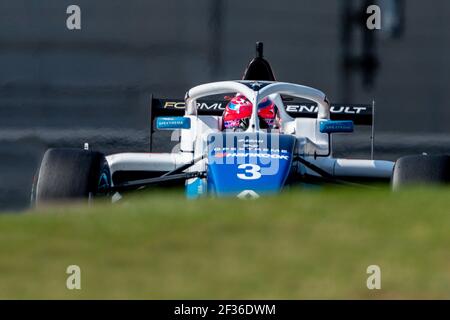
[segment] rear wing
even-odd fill
[[[331,120],[352,120],[355,125],[372,125],[373,109],[372,104],[331,104],[330,113]],[[156,98],[152,97],[150,110],[152,123],[154,118],[160,116],[183,116],[185,113],[185,103],[184,99]],[[318,106],[312,102],[305,102],[290,98],[283,98],[287,113],[294,118],[316,118]],[[198,104],[197,111],[199,115],[221,115],[229,101],[224,98],[219,100],[198,100],[197,103]]]
[[[330,109],[330,118],[333,120],[352,120],[355,125],[366,125],[371,126],[371,159],[374,159],[374,144],[375,140],[374,115],[375,102],[371,104],[331,104]],[[152,151],[153,140],[152,138],[154,130],[153,125],[154,119],[159,116],[183,116],[185,113],[185,103],[184,99],[157,98],[151,97],[150,116],[151,120],[150,127],[150,151]],[[317,118],[318,105],[312,102],[306,102],[293,98],[282,97],[287,113],[294,118]],[[201,99],[197,101],[197,113],[200,115],[222,115],[225,108],[229,100],[224,99],[214,100],[203,100]]]

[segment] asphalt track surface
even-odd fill
[[[141,151],[145,152],[149,150],[149,130],[145,128],[141,129],[125,128],[63,128],[59,127],[33,128],[14,128],[0,129],[0,211],[19,211],[27,208],[29,204],[30,190],[33,177],[39,165],[41,157],[48,147],[83,147],[84,143],[88,142],[91,148],[107,153],[111,153],[127,151]],[[450,150],[450,139],[445,135],[430,134],[426,135],[382,133],[376,135],[375,155],[377,159],[386,159],[393,160],[402,155],[425,152],[430,153],[442,153]],[[361,129],[352,135],[339,135],[334,137],[334,148],[335,156],[344,156],[354,158],[368,158],[370,153],[369,130]],[[163,152],[170,151],[176,144],[168,133],[157,133],[154,137],[154,151]]]

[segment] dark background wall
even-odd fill
[[[380,64],[371,87],[364,87],[362,73],[356,70],[351,77],[343,78],[342,59],[343,6],[350,3],[359,8],[365,1],[298,0],[294,1],[178,0],[161,1],[79,0],[74,1],[58,0],[0,0],[0,185],[0,208],[24,207],[32,177],[43,151],[50,146],[81,146],[87,140],[94,148],[107,152],[126,150],[146,150],[148,146],[148,109],[150,93],[182,97],[188,88],[204,82],[239,78],[248,60],[254,55],[254,41],[264,41],[266,54],[279,80],[305,84],[321,89],[335,102],[370,102],[374,98],[377,102],[378,155],[382,157],[393,158],[414,148],[427,151],[448,150],[450,81],[450,41],[450,1],[438,0],[428,3],[417,0],[404,1],[404,30],[399,38],[388,37],[383,31],[375,31],[376,45],[374,52]],[[73,3],[81,7],[82,30],[71,31],[66,28],[66,8]],[[352,137],[353,147],[343,147],[363,155],[367,150],[366,137],[361,138]],[[353,25],[355,31],[354,54],[359,55],[364,34],[360,32],[361,26]],[[383,10],[389,7],[390,0],[378,1]]]

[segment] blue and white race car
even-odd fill
[[[356,181],[391,181],[395,187],[413,183],[450,181],[450,158],[444,155],[436,156],[419,155],[400,158],[397,162],[368,159],[349,159],[333,157],[332,144],[332,134],[352,132],[354,125],[372,125],[372,105],[362,104],[330,104],[325,94],[317,89],[297,84],[275,81],[271,67],[262,54],[262,44],[258,43],[256,56],[247,67],[242,80],[216,82],[199,85],[188,90],[184,99],[152,99],[151,114],[151,130],[179,130],[180,135],[179,148],[172,153],[121,153],[106,155],[86,149],[50,149],[45,154],[34,185],[32,199],[37,203],[58,200],[88,198],[98,195],[107,195],[117,199],[123,192],[155,185],[178,184],[184,186],[187,197],[196,198],[209,194],[218,196],[247,197],[255,198],[265,194],[276,193],[291,185],[318,183],[348,184]],[[232,128],[225,126],[224,113],[231,102],[229,95],[242,97],[250,108],[245,122],[237,122],[239,126]],[[261,103],[268,100],[273,104],[276,120],[268,127],[260,119],[259,110]]]

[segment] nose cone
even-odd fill
[[[292,157],[296,138],[288,135],[283,135],[262,133],[230,133],[226,132],[211,134],[208,138],[208,191],[221,196],[238,196],[244,194],[262,194],[278,192],[283,186],[289,174],[292,163]]]

